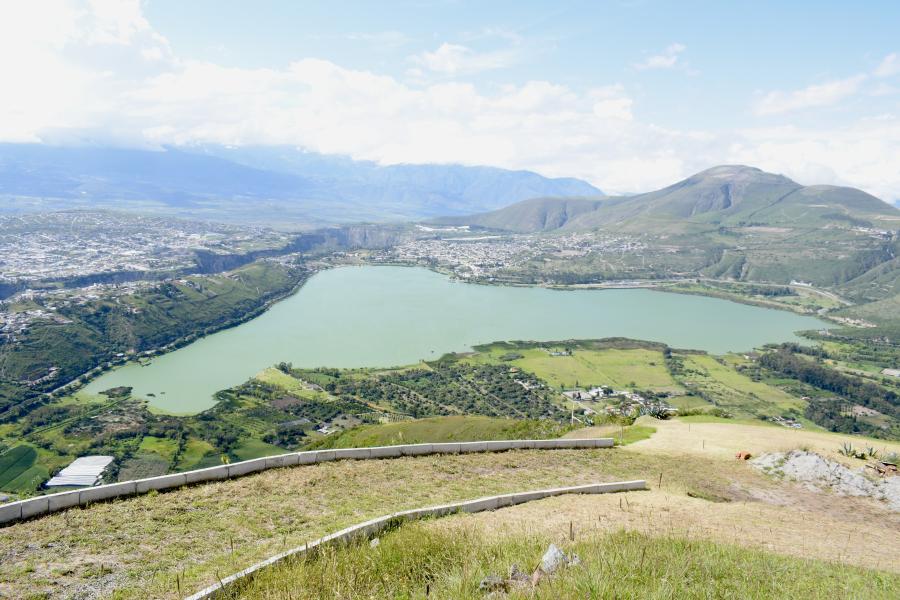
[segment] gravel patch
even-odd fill
[[[768,474],[783,477],[799,482],[809,489],[816,490],[829,489],[840,495],[847,496],[867,497],[883,501],[893,510],[900,511],[900,477],[888,477],[884,479],[874,480],[866,476],[864,466],[857,470],[853,470],[839,463],[827,459],[815,453],[801,450],[794,450],[787,453],[779,452],[766,454],[750,461],[753,466]]]

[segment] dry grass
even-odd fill
[[[684,492],[668,492],[664,481],[662,490],[603,495],[558,497],[493,512],[459,516],[428,522],[428,526],[436,529],[476,527],[487,537],[552,536],[560,545],[568,539],[570,522],[574,524],[576,537],[609,533],[622,529],[656,535],[673,536],[732,544],[799,557],[825,560],[900,573],[897,536],[900,520],[898,516],[880,518],[868,504],[845,498],[828,497],[831,511],[819,511],[821,500],[811,494],[789,489],[780,494],[781,504],[752,501],[748,495],[736,489],[732,496],[749,498],[744,501],[713,502],[687,496]]]
[[[29,592],[46,592],[52,597],[66,597],[87,591],[98,591],[96,597],[106,597],[116,589],[117,598],[177,597],[176,575],[182,583],[182,591],[195,590],[263,558],[357,522],[399,510],[499,493],[583,483],[638,478],[665,469],[685,485],[696,485],[710,470],[701,459],[689,464],[670,466],[660,457],[613,449],[605,450],[514,451],[506,453],[340,462],[270,471],[239,479],[202,485],[161,494],[153,494],[75,509],[0,529],[0,593],[19,598]],[[745,474],[765,485],[767,479],[747,469]]]
[[[849,441],[859,447],[870,445],[879,450],[900,452],[900,443],[832,433],[790,429],[781,427],[722,422],[692,422],[688,419],[684,421],[678,419],[662,421],[643,416],[637,423],[655,427],[658,431],[649,439],[634,443],[632,449],[649,453],[684,454],[733,460],[736,452],[748,451],[757,456],[762,453],[804,448],[852,466],[861,466],[862,461],[850,461],[837,453],[842,442]]]

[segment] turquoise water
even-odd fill
[[[258,317],[239,326],[206,337],[180,349],[154,359],[148,366],[129,364],[105,374],[85,388],[90,394],[121,385],[132,386],[136,396],[147,398],[158,410],[189,414],[212,406],[214,392],[242,383],[261,370],[284,360],[297,366],[376,367],[408,364],[454,351],[466,351],[476,344],[502,340],[555,340],[581,338],[623,337],[664,342],[674,347],[699,349],[714,353],[748,350],[768,342],[799,341],[793,332],[826,327],[824,321],[791,313],[698,296],[663,293],[645,289],[621,289],[564,291],[539,288],[488,286],[462,283],[422,268],[370,266],[338,268],[317,273],[294,295],[278,303]]]

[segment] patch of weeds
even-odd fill
[[[687,491],[687,495],[692,498],[702,499],[703,500],[716,503],[724,503],[731,502],[731,499],[707,490],[691,489]]]

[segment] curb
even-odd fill
[[[370,537],[400,523],[430,517],[440,517],[459,512],[472,513],[494,510],[554,496],[569,494],[596,494],[643,490],[647,489],[645,479],[621,482],[588,484],[586,485],[531,491],[493,496],[455,503],[415,509],[394,513],[354,525],[316,540],[278,554],[229,576],[210,586],[186,598],[185,600],[211,600],[228,591],[231,587],[250,579],[264,569],[291,559],[313,554],[320,548],[332,545],[345,544],[357,539]]]
[[[265,457],[224,465],[149,478],[115,483],[46,495],[0,505],[0,526],[45,515],[76,506],[86,506],[90,503],[146,493],[151,490],[167,490],[203,482],[236,478],[270,469],[340,460],[365,460],[409,456],[479,452],[498,452],[516,449],[566,449],[605,448],[614,446],[612,437],[583,439],[517,440],[421,444],[295,452]]]

